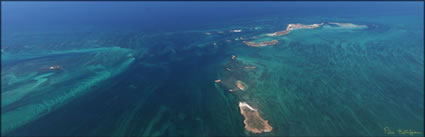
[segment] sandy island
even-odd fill
[[[234,59],[232,60],[236,59],[237,56],[233,55],[232,56],[231,58]]]
[[[245,119],[244,118],[245,129],[251,132],[256,133],[270,132],[272,131],[272,127],[268,124],[268,121],[263,119],[259,114],[257,109],[252,108],[251,106],[244,102],[239,102],[239,106],[241,114],[243,115]]]
[[[242,32],[242,30],[238,29],[236,30],[231,30],[231,32]]]
[[[312,29],[317,28],[324,24],[325,23],[323,23],[319,24],[306,25],[300,24],[290,24],[288,25],[286,30],[289,31],[297,29]]]
[[[273,40],[271,41],[267,41],[259,43],[252,42],[248,41],[243,41],[246,45],[254,47],[262,47],[266,46],[273,45],[277,44],[278,42],[277,40]]]
[[[49,69],[52,70],[58,70],[62,68],[62,67],[58,65],[53,65],[55,66],[50,66]]]
[[[243,91],[247,90],[248,87],[247,84],[239,80],[237,80],[235,84],[237,88],[227,90],[230,92],[236,91],[240,91],[238,90]],[[218,83],[217,81],[216,83]]]
[[[291,31],[297,29],[312,29],[317,28],[324,24],[325,23],[322,23],[320,24],[305,25],[301,24],[288,24],[287,28],[285,29],[287,30],[272,33],[270,34],[265,34],[268,36],[279,36],[288,34]]]

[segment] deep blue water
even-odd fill
[[[42,30],[46,31],[67,29],[78,30],[119,30],[123,29],[127,30],[148,31],[173,31],[198,28],[207,25],[226,22],[231,20],[278,15],[290,17],[328,16],[337,17],[359,16],[380,15],[395,15],[400,14],[419,15],[423,7],[423,3],[417,2],[3,2],[2,12],[7,14],[2,15],[3,26],[2,31],[32,31]]]

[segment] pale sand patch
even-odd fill
[[[247,67],[243,67],[246,69],[256,69],[256,66],[245,66]]]

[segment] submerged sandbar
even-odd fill
[[[342,23],[330,22],[327,24],[331,24],[336,25],[340,27],[347,28],[367,28],[367,26],[365,25],[358,25],[351,23]]]

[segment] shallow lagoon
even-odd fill
[[[226,22],[206,25],[197,29],[151,32],[128,31],[32,32],[4,32],[2,44],[2,135],[90,135],[101,136],[105,135],[122,136],[217,136],[221,135],[230,136],[256,135],[273,136],[310,136],[314,135],[331,136],[349,135],[351,136],[386,135],[383,128],[388,127],[393,130],[402,129],[409,129],[423,133],[424,95],[424,62],[423,15],[378,14],[374,15],[364,13],[354,16],[323,16],[311,17],[278,15],[230,20]],[[260,134],[253,134],[244,129],[243,117],[238,106],[242,100],[258,110],[260,115],[273,127],[273,131]],[[369,26],[364,29],[350,29],[323,27],[315,29],[294,30],[290,34],[271,38],[263,34],[284,30],[289,23],[313,24],[322,22],[346,22]],[[256,35],[259,40],[278,39],[279,43],[273,46],[259,47],[249,47],[242,42],[241,38],[251,38]],[[248,88],[244,91],[228,92],[239,79]],[[59,65],[63,68],[57,70],[49,70],[51,65]],[[255,69],[244,69],[245,66],[255,66]],[[231,32],[240,28],[243,32]],[[214,83],[218,79],[222,79],[222,83]],[[232,59],[232,55],[236,55],[237,59]]]

